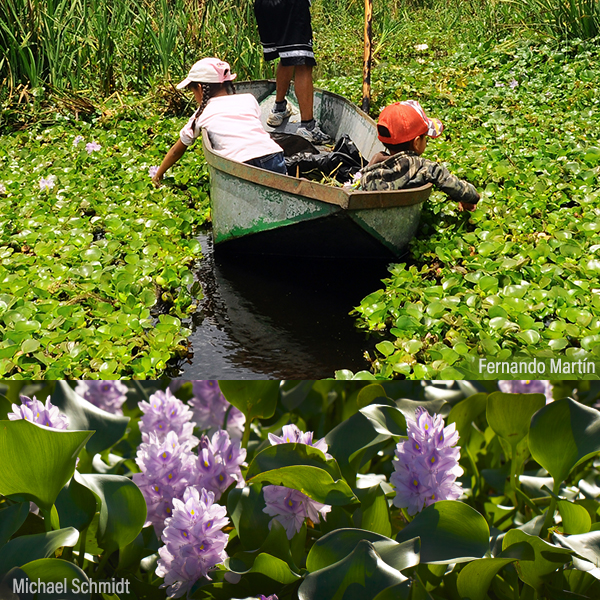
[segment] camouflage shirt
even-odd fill
[[[459,179],[438,163],[424,158],[412,151],[402,151],[391,156],[382,162],[366,167],[362,170],[361,188],[366,191],[402,189],[419,187],[430,183],[450,196],[453,200],[476,204],[479,198],[478,193],[472,184]]]

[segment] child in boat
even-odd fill
[[[390,105],[384,108],[380,115],[377,126],[379,140],[387,147],[388,153],[382,152],[377,153],[362,172],[361,188],[368,191],[412,188],[431,183],[459,203],[459,210],[474,210],[480,196],[472,184],[459,179],[438,163],[421,157],[427,145],[427,137],[437,138],[443,132],[443,125],[439,120],[428,118],[423,109],[417,101],[408,100]]]
[[[252,94],[235,94],[233,82],[237,74],[232,74],[229,64],[216,58],[204,58],[193,65],[187,77],[177,85],[177,89],[191,88],[199,107],[180,132],[180,138],[171,148],[166,155],[153,178],[153,182],[158,186],[167,170],[181,158],[187,149],[200,135],[203,128],[207,131],[213,148],[216,153],[226,158],[283,174],[287,174],[282,148],[272,139],[262,126],[258,102]]]

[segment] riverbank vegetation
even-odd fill
[[[32,378],[156,377],[185,350],[186,329],[201,292],[192,271],[202,254],[194,236],[209,218],[206,169],[201,153],[188,153],[161,190],[152,189],[147,170],[159,162],[192,107],[188,99],[171,88],[199,55],[216,54],[231,62],[240,79],[273,76],[271,67],[263,64],[250,2],[186,0],[153,3],[131,0],[114,5],[97,0],[71,2],[6,0],[0,7],[0,132],[0,376]],[[423,225],[404,264],[392,265],[384,288],[369,295],[356,309],[359,325],[383,336],[371,368],[376,377],[460,377],[460,368],[479,355],[544,354],[599,358],[600,326],[599,145],[597,3],[536,1],[503,4],[481,0],[443,2],[375,3],[372,115],[391,101],[413,98],[446,124],[445,136],[429,144],[426,155],[473,183],[483,194],[479,209],[465,216],[441,194],[435,192],[424,210]],[[357,0],[314,0],[318,84],[360,103],[363,4]]]

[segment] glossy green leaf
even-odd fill
[[[527,434],[532,416],[546,404],[546,397],[542,394],[512,394],[496,392],[489,395],[487,402],[486,416],[489,425],[496,433],[510,444],[514,456],[517,445]]]
[[[268,537],[269,533],[268,525],[272,518],[263,511],[266,505],[262,494],[260,485],[251,485],[243,488],[235,488],[230,491],[227,500],[228,513],[235,527],[243,547],[247,550],[258,549]]]
[[[532,456],[541,466],[547,470],[554,479],[556,486],[566,479],[573,468],[591,456],[600,452],[600,412],[568,398],[548,404],[534,415],[531,424],[529,434],[529,445]]]
[[[557,507],[561,515],[564,534],[572,535],[588,533],[592,524],[589,512],[582,506],[566,500],[558,500]]]
[[[390,519],[389,508],[386,496],[380,484],[364,489],[359,489],[356,493],[361,503],[359,508],[353,514],[353,522],[356,527],[377,533],[387,537],[391,536],[392,530]]]
[[[305,381],[291,382],[287,381],[281,388],[281,400],[283,405],[288,411],[292,411],[302,404],[313,389],[314,382],[310,381]]]
[[[596,566],[600,565],[600,531],[592,531],[587,533],[575,535],[569,535],[553,534],[552,539],[555,543],[564,548],[572,550],[580,557],[592,563]]]
[[[78,454],[93,433],[85,431],[63,431],[35,425],[25,420],[0,421],[0,463],[3,467],[0,471],[0,495],[20,494],[34,501],[42,509],[49,512],[60,491],[73,474]]]
[[[391,567],[380,558],[372,544],[366,540],[361,540],[347,557],[329,566],[311,573],[307,576],[300,586],[298,594],[300,600],[332,600],[336,599],[355,600],[371,600],[379,593],[389,587],[402,583],[406,578],[398,571]]]
[[[86,449],[91,456],[111,447],[121,439],[125,433],[129,421],[129,417],[109,413],[95,406],[75,393],[66,381],[57,381],[50,401],[69,417],[69,425],[70,429],[86,430],[95,432],[86,445]]]
[[[112,552],[129,544],[135,539],[140,532],[146,520],[146,503],[142,494],[138,487],[128,478],[116,475],[105,475],[81,474],[76,476],[77,481],[91,490],[100,502],[99,506],[100,516],[97,539],[99,546],[108,552]]]
[[[47,593],[37,593],[37,600],[84,600],[90,598],[89,587],[89,580],[85,573],[76,565],[67,561],[54,558],[43,558],[27,563],[21,567],[31,581],[40,581],[47,584],[46,589]],[[60,593],[57,593],[56,583],[64,586],[65,579],[67,582],[66,591],[61,586]],[[54,593],[50,593],[50,584],[55,583],[54,589]],[[87,593],[82,593],[81,589],[86,590]],[[79,593],[75,592],[79,589]]]
[[[534,550],[536,558],[532,561],[519,561],[516,566],[517,571],[522,581],[539,591],[542,589],[545,577],[560,568],[571,560],[571,556],[569,551],[559,547],[549,544],[536,536],[530,535],[518,529],[512,529],[506,533],[503,539],[503,552],[507,551],[511,546],[523,542],[527,542]]]
[[[321,468],[310,466],[299,465],[276,469],[255,475],[253,478],[247,480],[248,484],[256,483],[278,485],[298,490],[315,500],[322,503],[332,505],[345,505],[359,501],[346,482],[341,479],[335,481],[328,472]]]
[[[413,583],[410,579],[406,581],[387,588],[375,596],[374,600],[409,600]]]
[[[397,535],[396,540],[402,542],[415,537],[421,537],[421,563],[437,563],[441,564],[466,562],[474,559],[483,557],[489,548],[489,528],[485,519],[478,511],[459,501],[439,501],[426,508],[420,513]]]
[[[11,505],[0,511],[0,548],[5,545],[12,536],[21,526],[23,524],[29,513],[29,502],[23,502]]]
[[[246,570],[239,571],[231,566],[232,562],[230,560],[229,565],[232,571],[239,574],[258,573],[263,574],[280,583],[285,584],[290,584],[294,583],[300,579],[300,575],[294,573],[290,568],[286,562],[270,554],[264,553],[259,553],[256,557],[251,567]]]
[[[397,408],[385,405],[370,405],[360,410],[363,415],[369,419],[372,424],[374,429],[378,434],[390,436],[406,436],[406,420],[402,412]]]
[[[50,557],[57,549],[63,546],[72,547],[79,541],[79,532],[75,529],[69,527],[61,530],[38,534],[20,536],[10,541],[0,549],[0,578],[14,567],[19,567],[33,560]]]
[[[12,411],[12,405],[10,401],[4,396],[0,394],[0,420],[8,420],[7,414]]]
[[[280,385],[278,381],[246,381],[224,380],[219,382],[219,386],[227,401],[240,410],[246,417],[247,422],[254,418],[269,418],[274,415],[279,397],[279,387]]]
[[[447,420],[447,424],[456,423],[456,428],[459,433],[461,445],[467,444],[472,431],[472,424],[482,412],[486,410],[487,400],[487,394],[483,393],[479,393],[470,396],[454,405],[449,414]]]
[[[74,476],[65,486],[61,491],[58,496],[55,504],[62,526],[69,526],[74,527],[80,531],[84,530],[92,521],[97,509],[97,501],[93,492],[87,487],[78,482]]]
[[[387,395],[382,385],[378,383],[375,383],[364,386],[359,392],[357,398],[357,404],[360,409],[372,404],[376,399],[381,398],[387,398]]]
[[[530,561],[534,559],[535,555],[533,548],[526,542],[520,542],[509,547],[496,558],[484,558],[473,561],[466,565],[461,571],[458,576],[457,583],[457,587],[461,597],[470,600],[485,600],[488,598],[487,593],[491,583],[496,574],[506,565],[519,560],[526,560]]]
[[[361,529],[340,528],[327,534],[315,542],[310,551],[307,558],[307,568],[310,572],[314,572],[334,564],[348,556],[360,541],[366,540],[371,543],[382,560],[398,571],[417,565],[420,561],[420,542],[419,538],[412,539],[399,543],[383,535]]]

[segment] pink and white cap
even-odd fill
[[[194,64],[190,70],[187,77],[176,86],[177,89],[183,89],[193,82],[200,83],[223,83],[227,81],[232,81],[238,76],[231,73],[230,65],[226,62],[216,58],[204,58]]]

